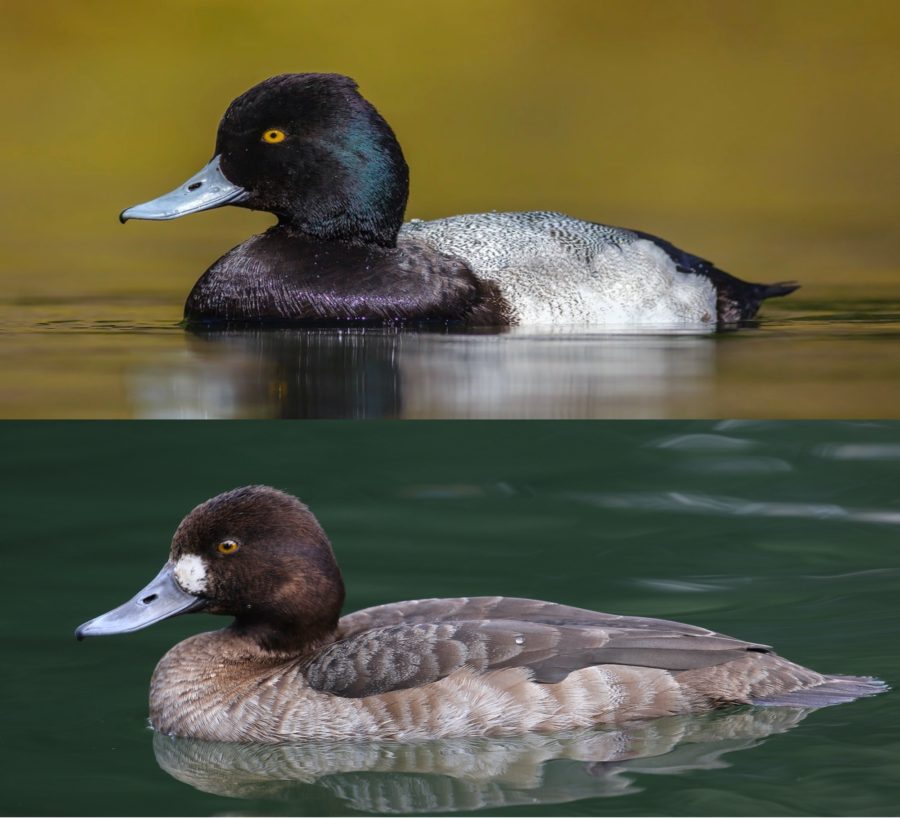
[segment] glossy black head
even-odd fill
[[[235,628],[253,635],[264,648],[292,650],[299,644],[320,642],[335,630],[344,598],[344,585],[329,542],[313,514],[296,498],[267,486],[250,486],[223,493],[193,509],[179,525],[173,539],[171,555],[175,578],[180,587],[207,600],[205,611],[235,616]]]
[[[284,74],[265,80],[234,100],[220,122],[215,150],[226,178],[249,193],[238,206],[272,212],[283,223],[298,231],[319,238],[393,245],[402,221],[408,194],[408,168],[392,130],[372,105],[360,95],[352,78],[336,74]]]

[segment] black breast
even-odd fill
[[[191,321],[212,322],[297,323],[315,325],[350,323],[382,324],[459,322],[485,325],[508,324],[508,309],[493,284],[479,280],[463,261],[439,253],[414,240],[401,240],[396,247],[317,240],[287,232],[278,226],[241,244],[216,261],[194,286],[185,304],[185,318]]]

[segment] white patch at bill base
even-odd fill
[[[207,566],[203,559],[196,555],[186,555],[181,557],[175,562],[173,571],[176,581],[181,588],[191,594],[201,594],[207,590],[208,584]]]

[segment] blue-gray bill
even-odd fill
[[[81,640],[89,636],[100,636],[127,633],[142,629],[165,619],[202,608],[207,603],[204,599],[184,591],[175,581],[171,564],[167,563],[156,577],[130,600],[122,605],[79,626],[75,632],[76,639]]]
[[[177,188],[153,200],[123,210],[118,218],[123,223],[130,219],[161,220],[173,219],[189,214],[240,202],[249,196],[248,192],[243,188],[234,184],[227,179],[220,168],[220,157],[217,155],[201,170]]]

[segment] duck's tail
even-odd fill
[[[763,300],[788,295],[799,288],[800,284],[796,282],[781,282],[773,284],[755,284],[743,281],[714,267],[715,275],[709,275],[717,289],[717,309],[719,322],[727,324],[752,319],[756,315]]]
[[[768,298],[785,296],[797,290],[801,285],[796,282],[781,282],[769,285],[754,285],[761,290],[760,296],[760,300]]]
[[[859,698],[877,695],[891,689],[886,683],[873,677],[845,676],[828,676],[820,685],[753,700],[753,704],[763,706],[778,706],[814,708],[845,703]]]

